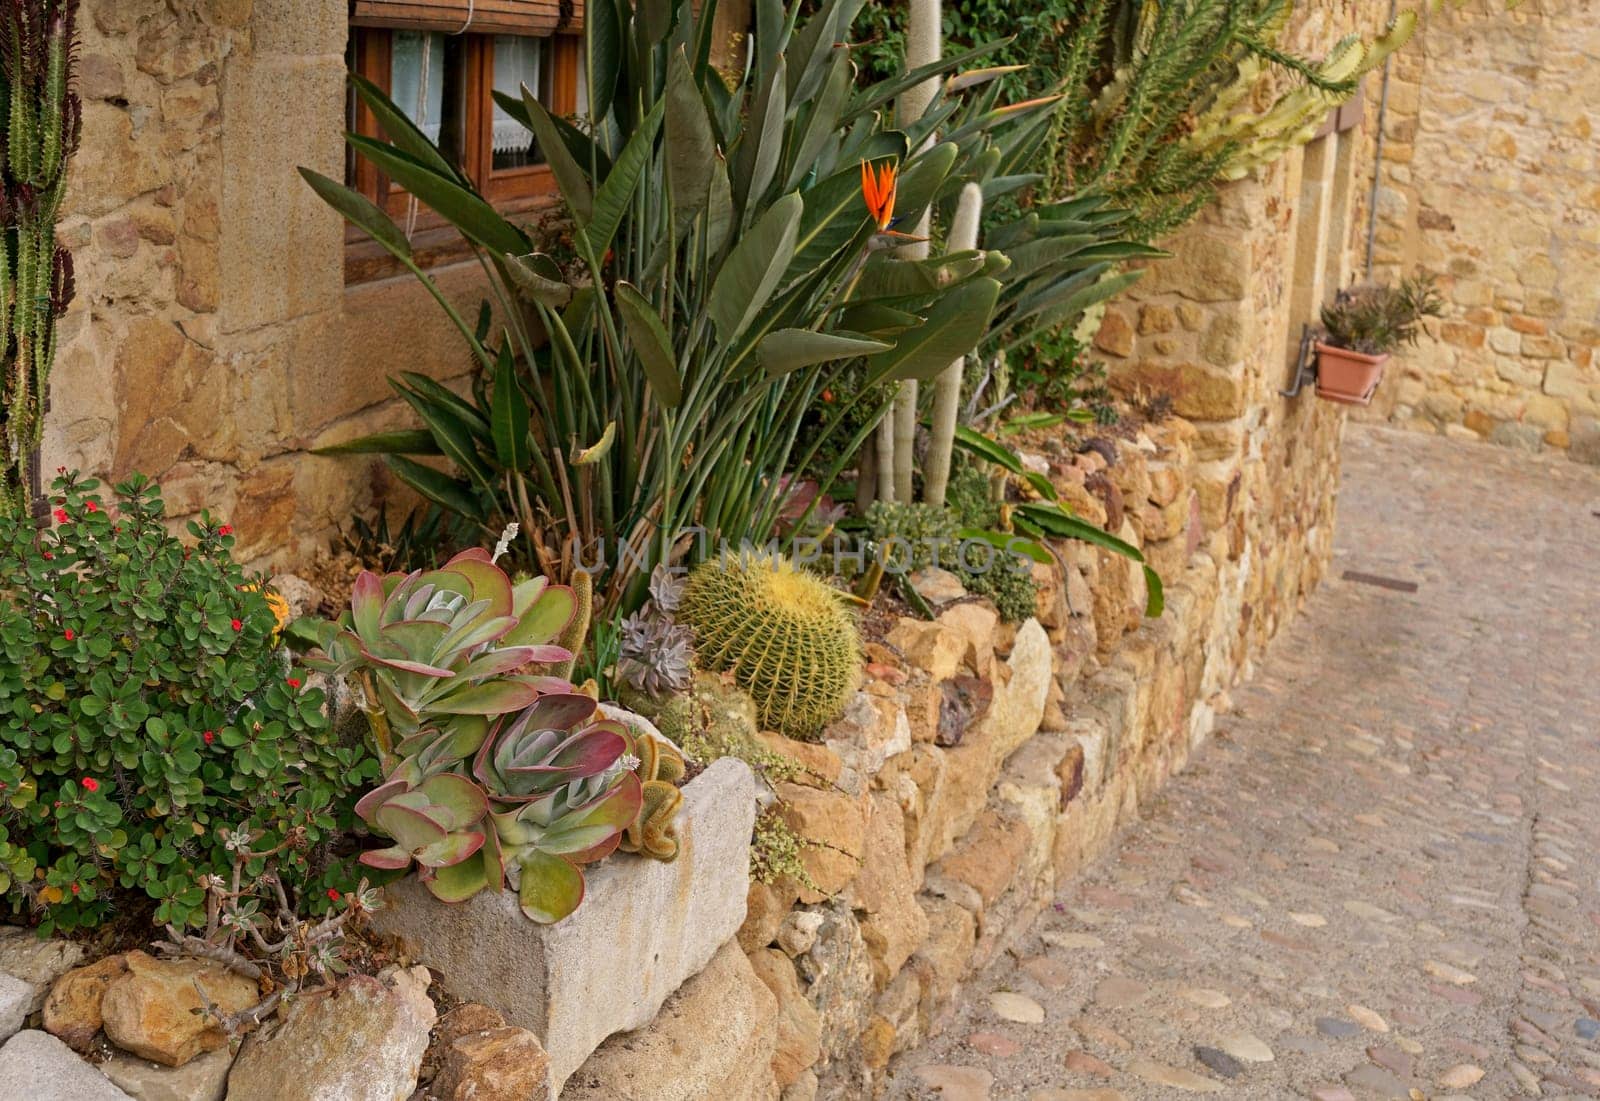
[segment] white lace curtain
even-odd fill
[[[520,87],[525,84],[537,97],[544,97],[542,70],[547,39],[497,35],[493,44],[494,90],[515,97],[520,97]],[[496,104],[494,109],[492,142],[494,153],[518,152],[527,149],[532,139],[528,129],[508,115]]]
[[[391,99],[433,142],[438,143],[443,117],[444,35],[437,33],[406,31],[395,31],[392,42],[391,65]]]

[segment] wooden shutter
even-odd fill
[[[572,16],[564,24],[561,18],[562,0],[353,0],[350,23],[357,26],[451,33],[550,35],[560,26],[565,29],[574,25]],[[573,5],[577,13],[577,25],[581,25],[582,4],[579,0]]]

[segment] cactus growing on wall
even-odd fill
[[[0,518],[14,519],[25,513],[39,490],[34,455],[39,444],[55,347],[55,324],[74,295],[70,252],[56,243],[55,230],[65,188],[67,163],[77,147],[81,126],[81,103],[73,90],[78,0],[6,0],[0,7],[0,108],[4,113],[3,193],[0,197],[0,391],[0,425],[4,438],[4,461],[0,465]]]

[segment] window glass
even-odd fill
[[[493,90],[520,99],[522,85],[526,85],[541,100],[547,99],[548,39],[499,35],[493,38]],[[496,104],[493,111],[492,136],[493,168],[497,170],[523,167],[539,163],[543,160],[528,129],[505,112]]]
[[[391,71],[391,99],[435,144],[439,143],[444,117],[445,62],[444,35],[437,33],[395,31],[392,40]]]

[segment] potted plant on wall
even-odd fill
[[[1369,405],[1391,352],[1404,344],[1416,344],[1422,317],[1442,315],[1442,304],[1431,275],[1419,275],[1404,279],[1395,287],[1371,285],[1343,289],[1320,313],[1324,334],[1315,346],[1317,354],[1317,394],[1326,399],[1347,404]]]

